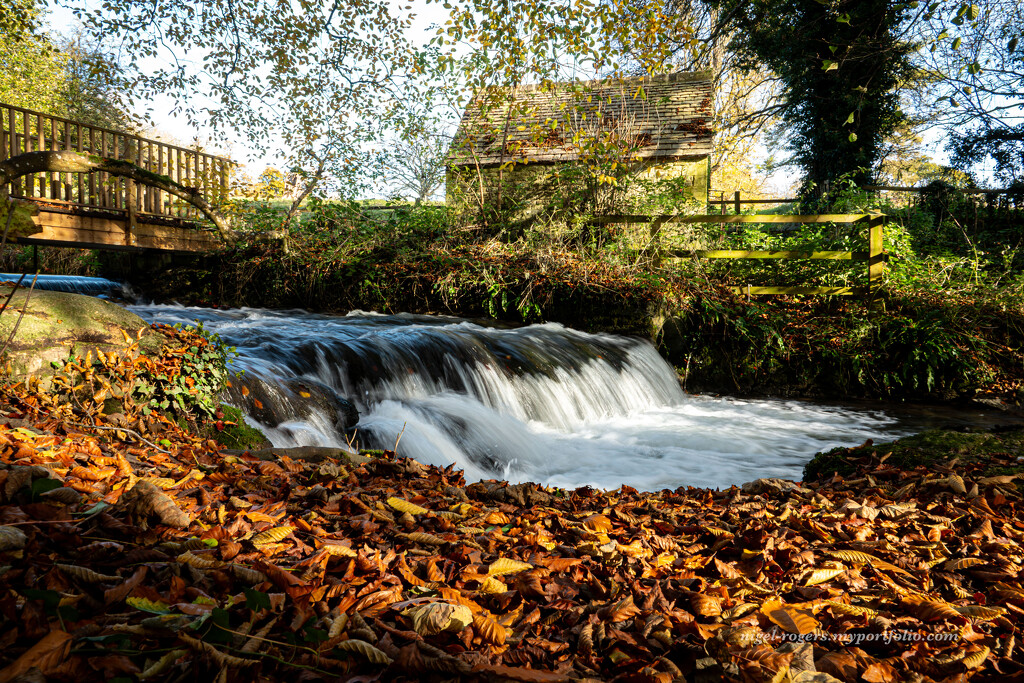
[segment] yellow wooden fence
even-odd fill
[[[764,215],[658,215],[654,216],[614,215],[595,218],[593,224],[650,224],[650,250],[659,261],[663,258],[676,259],[708,258],[715,259],[772,259],[837,260],[866,262],[866,285],[849,287],[830,287],[799,285],[754,286],[735,286],[734,290],[745,295],[822,295],[861,296],[869,300],[876,298],[882,283],[885,261],[883,238],[884,215],[877,214]],[[661,247],[661,233],[664,226],[671,224],[809,224],[817,223],[864,225],[867,231],[867,250],[843,251],[778,250],[772,251],[746,250],[687,250]]]

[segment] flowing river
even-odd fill
[[[238,350],[234,364],[249,381],[260,380],[269,387],[298,377],[326,385],[353,402],[361,414],[354,437],[363,448],[389,448],[428,464],[461,467],[469,480],[492,478],[536,482],[568,488],[587,485],[608,490],[626,484],[646,491],[683,486],[725,487],[763,477],[801,478],[803,464],[817,451],[910,434],[920,429],[876,409],[855,409],[793,401],[717,398],[687,395],[681,390],[675,372],[646,340],[603,334],[586,334],[552,323],[512,329],[451,318],[354,312],[344,316],[252,309],[219,310],[168,305],[134,305],[128,308],[151,322],[202,324]],[[275,446],[344,445],[353,437],[340,432],[331,416],[314,411],[296,419],[294,410],[277,425],[260,425]]]
[[[934,426],[985,427],[1018,420],[979,409],[915,407],[889,404],[831,405],[801,401],[753,400],[687,395],[681,389],[674,372],[647,340],[604,334],[587,334],[552,323],[518,328],[445,317],[354,312],[340,317],[300,311],[188,308],[175,305],[131,305],[127,307],[150,322],[200,324],[238,350],[233,369],[242,370],[245,384],[261,390],[268,406],[247,416],[278,447],[313,445],[394,449],[421,462],[464,469],[468,480],[498,478],[571,488],[586,485],[609,490],[625,484],[644,490],[693,486],[723,488],[765,476],[800,480],[803,466],[817,451],[904,436]],[[129,299],[132,291],[122,284],[99,278],[42,276],[36,287]],[[285,388],[296,381],[310,383],[319,392],[348,398],[360,412],[356,430],[345,431],[331,405],[311,404]],[[17,280],[19,276],[0,274],[0,281]]]

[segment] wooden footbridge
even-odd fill
[[[30,162],[47,170],[15,176],[5,189],[11,198],[30,201],[39,211],[31,218],[39,232],[17,238],[19,244],[131,251],[202,252],[221,244],[221,234],[210,223],[211,212],[200,207],[216,207],[228,198],[232,161],[214,155],[0,103],[0,165]]]

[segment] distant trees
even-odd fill
[[[445,159],[450,145],[450,136],[435,127],[429,127],[394,138],[388,147],[381,152],[379,159],[382,171],[382,180],[392,193],[403,198],[411,198],[417,206],[435,196],[440,189],[444,187],[446,175]]]
[[[3,8],[0,12],[0,102],[58,114],[63,113],[61,96],[66,75],[64,71],[65,59],[57,51],[49,36],[40,30],[42,11],[33,0],[16,0],[10,3],[3,3]]]
[[[98,43],[90,42],[81,34],[56,38],[43,29],[45,17],[42,4],[34,0],[17,0],[0,11],[0,102],[45,112],[102,127],[130,131],[138,129],[138,122],[131,116],[123,94],[115,85],[120,66],[105,54]]]
[[[987,0],[980,4],[955,4],[935,13],[925,25],[926,35],[934,49],[922,50],[919,57],[921,66],[933,79],[930,104],[937,124],[949,132],[949,146],[955,165],[964,169],[979,166],[991,159],[996,178],[1007,183],[1024,181],[1024,35],[1024,7],[1015,0]]]

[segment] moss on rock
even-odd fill
[[[224,415],[225,426],[223,430],[213,434],[213,438],[222,446],[227,449],[238,450],[257,450],[271,446],[271,444],[262,431],[247,424],[242,413],[239,409],[226,405],[222,405],[221,410]],[[225,424],[231,422],[235,424]]]
[[[859,463],[875,454],[882,456],[888,453],[885,464],[903,469],[912,469],[916,467],[944,463],[957,459],[963,462],[984,462],[994,455],[1011,455],[1024,457],[1024,427],[990,432],[963,432],[943,430],[930,430],[892,442],[868,445],[852,448],[838,448],[818,454],[804,467],[804,481],[813,481],[828,477],[835,473],[845,477],[857,472]],[[1019,467],[993,467],[983,473],[987,476],[1024,472],[1024,459]]]
[[[140,329],[139,350],[145,354],[155,354],[159,352],[164,337],[152,331],[148,323],[120,306],[94,297],[62,292],[35,290],[31,294],[27,308],[7,353],[12,377],[16,379],[31,375],[47,378],[52,375],[51,362],[67,359],[71,353],[80,355],[101,350],[105,352],[120,351],[128,346],[125,333],[134,341]],[[0,339],[6,341],[17,322],[28,296],[28,288],[20,288],[15,293],[8,307],[0,317]],[[0,285],[0,298],[6,299],[11,291],[11,285]]]

